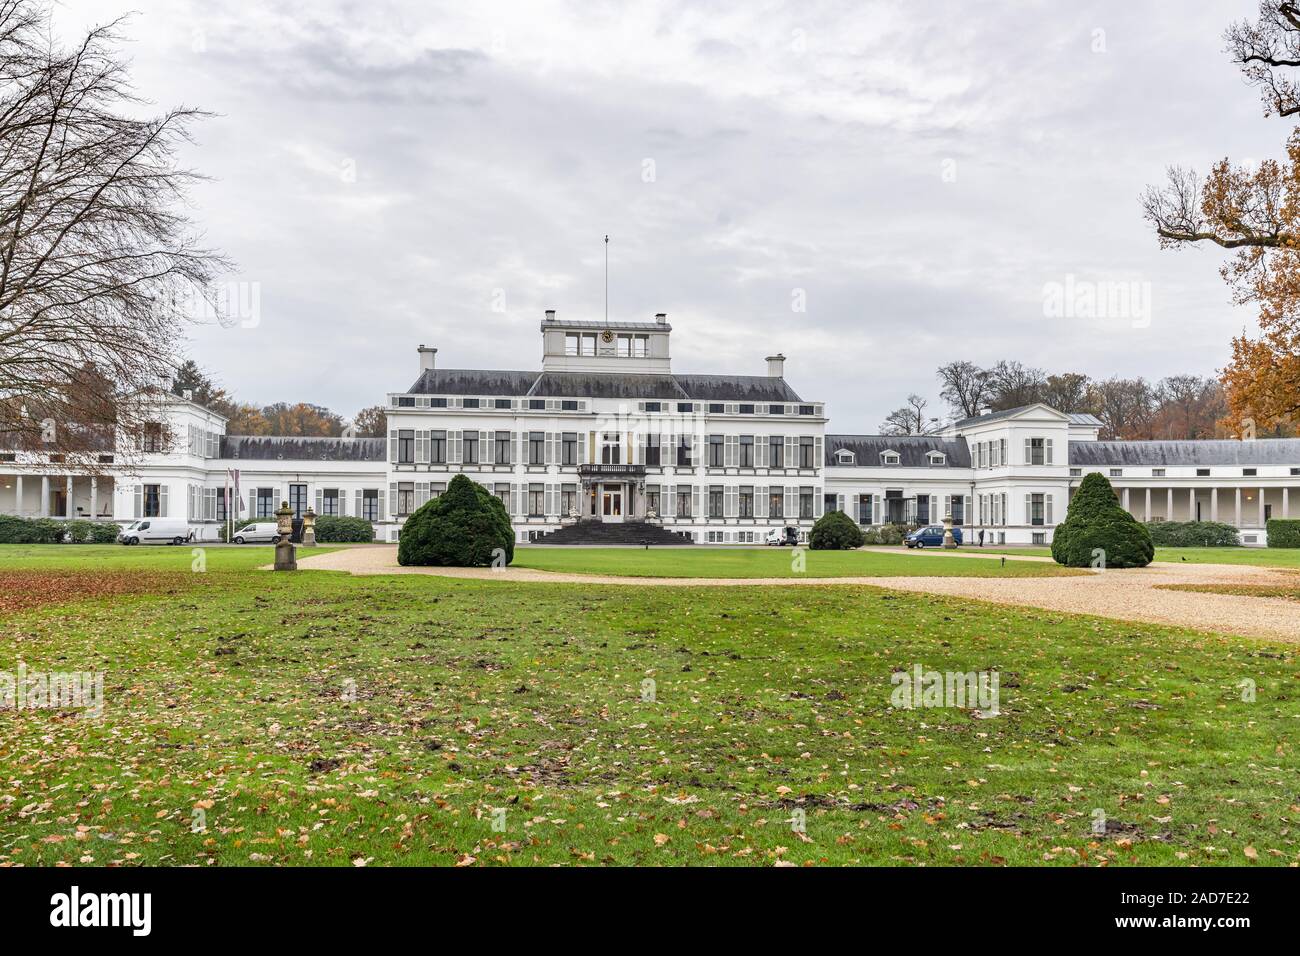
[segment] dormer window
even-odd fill
[[[847,449],[837,449],[834,454],[836,464],[850,466],[856,464],[856,457],[855,453]]]
[[[889,466],[898,466],[901,462],[901,456],[897,451],[891,450],[884,450],[880,456],[882,465]]]
[[[933,452],[928,453],[928,461],[930,466],[944,466],[946,463],[946,455],[941,452]]]

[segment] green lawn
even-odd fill
[[[119,597],[0,615],[0,670],[105,670],[105,716],[97,722],[65,710],[0,711],[0,864],[35,864],[749,864],[1279,864],[1300,862],[1300,761],[1296,761],[1298,654],[1285,645],[856,587],[660,589],[251,571],[253,553],[210,548],[209,568],[169,595]],[[1000,715],[987,720],[957,708],[890,709],[891,672],[916,665],[952,671],[997,670],[1001,681]],[[57,545],[33,555],[2,551],[8,569],[81,564],[88,578],[102,558]],[[154,564],[168,549],[120,549],[114,562]],[[1237,685],[1248,678],[1258,689],[1256,702],[1244,703]],[[802,810],[806,832],[791,828]]]
[[[180,546],[163,545],[139,546],[107,545],[16,545],[0,544],[0,570],[43,569],[92,569],[115,570],[143,569],[158,571],[190,571],[197,558],[205,563],[209,571],[234,571],[249,570],[273,563],[274,547],[267,545],[230,545],[204,546],[200,543]],[[330,547],[319,547],[314,549],[298,548],[299,558],[335,550]]]
[[[1188,563],[1236,564],[1300,568],[1300,549],[1240,547],[1188,548],[1161,548],[1156,549],[1155,560],[1165,562],[1179,562],[1185,559]],[[987,553],[1032,556],[1051,556],[1050,548],[1036,547],[1002,547],[982,549]]]
[[[804,565],[796,566],[796,553],[788,548],[687,547],[683,548],[568,548],[552,546],[517,547],[513,566],[553,571],[612,575],[717,578],[891,576],[1034,577],[1088,573],[1047,563],[1007,561],[1004,565],[996,559],[965,558],[939,554],[911,554],[901,550],[826,551],[798,550]]]

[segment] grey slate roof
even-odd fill
[[[1078,412],[1066,413],[1069,419],[1070,425],[1080,425],[1101,427],[1105,424],[1096,416],[1090,413]]]
[[[938,467],[929,465],[928,452],[939,451],[946,455],[945,468],[969,468],[971,464],[969,449],[964,438],[950,440],[935,436],[828,435],[826,435],[824,445],[825,464],[829,467],[836,467],[835,452],[845,448],[855,454],[857,467],[921,468]],[[900,464],[896,466],[882,466],[880,454],[888,450],[897,451],[900,456]]]
[[[1253,441],[1221,440],[1150,441],[1086,441],[1069,443],[1069,465],[1077,467],[1101,466],[1114,467],[1132,466],[1189,467],[1279,465],[1300,466],[1300,439],[1261,439]]]
[[[652,399],[683,399],[687,397],[672,375],[587,373],[575,372],[551,372],[539,375],[536,382],[528,392],[530,396],[598,398]]]
[[[407,392],[413,394],[492,396],[526,396],[540,373],[529,371],[437,369],[423,370],[419,377]]]
[[[537,397],[608,398],[750,402],[803,402],[783,378],[739,375],[663,375],[643,374],[436,369],[422,371],[407,394]]]
[[[705,401],[766,402],[802,402],[800,396],[781,378],[766,376],[691,374],[686,375],[675,375],[677,382],[690,398]]]
[[[250,436],[222,435],[220,452],[222,458],[244,460],[364,461],[387,461],[386,441],[382,438],[307,437],[289,436]]]

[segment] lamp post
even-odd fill
[[[316,515],[313,508],[309,505],[303,516],[303,545],[306,547],[314,547],[316,544],[316,539],[314,525],[316,519]]]
[[[275,546],[275,553],[274,570],[279,571],[296,571],[296,550],[291,541],[293,512],[285,500],[276,512],[277,520],[277,540]]]

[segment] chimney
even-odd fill
[[[554,322],[555,320],[556,310],[545,310],[545,321],[549,323],[550,322]]]
[[[666,324],[667,318],[666,313],[658,313],[655,315],[656,323],[662,325]]]
[[[417,350],[419,354],[419,367],[422,372],[426,370],[433,370],[435,367],[435,357],[437,352],[437,348],[427,347],[421,343]]]
[[[768,377],[779,378],[783,377],[783,369],[785,358],[783,354],[778,353],[774,355],[766,357],[767,367],[767,373]]]

